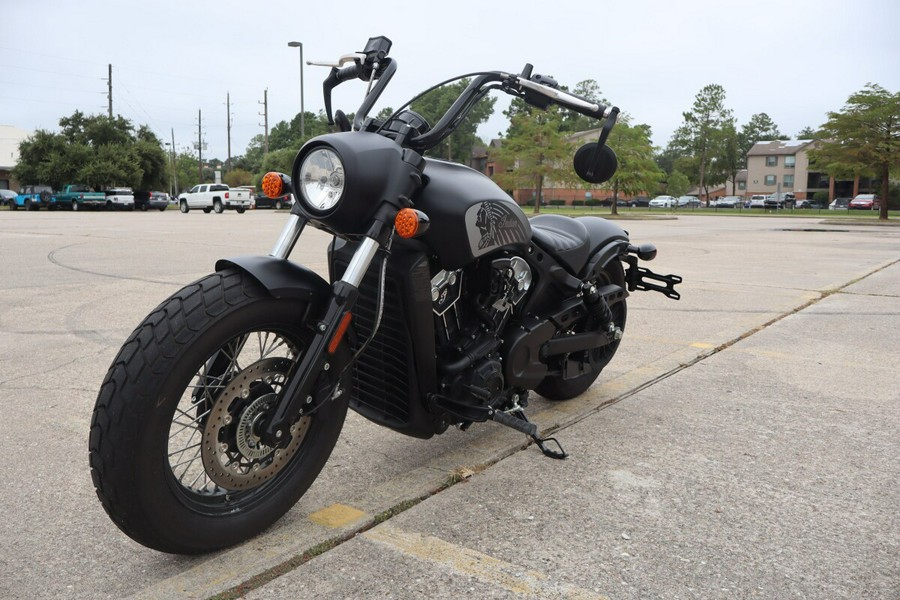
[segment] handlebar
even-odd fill
[[[604,129],[606,136],[615,122],[618,109],[612,106],[607,106],[559,89],[559,84],[551,78],[532,73],[532,64],[526,64],[521,74],[516,75],[498,71],[479,73],[440,119],[429,131],[406,139],[404,144],[418,151],[423,151],[433,147],[453,132],[478,101],[492,89],[499,89],[509,94],[520,98],[528,104],[545,110],[553,103],[583,115],[600,120],[607,119]],[[387,57],[392,42],[384,37],[370,38],[363,52],[345,55],[337,63],[309,63],[333,67],[323,84],[325,109],[329,125],[334,125],[331,103],[331,93],[334,87],[354,78],[377,83],[367,94],[355,117],[353,127],[360,130],[367,115],[397,69],[396,61]],[[342,66],[352,60],[352,65]],[[376,125],[378,132],[383,128]],[[605,134],[601,139],[601,145],[605,138]]]

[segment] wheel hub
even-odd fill
[[[287,464],[297,451],[309,426],[310,417],[303,417],[291,427],[291,439],[286,447],[276,449],[262,443],[257,432],[269,410],[274,407],[278,392],[283,386],[292,362],[284,358],[262,359],[236,374],[219,394],[212,407],[203,432],[201,455],[205,470],[210,479],[219,486],[228,490],[241,490],[256,487],[274,476]]]

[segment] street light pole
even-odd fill
[[[292,41],[287,43],[289,47],[296,47],[299,49],[300,67],[300,92],[301,118],[300,122],[301,132],[301,139],[305,139],[305,118],[304,95],[304,81],[303,58],[303,43],[296,41]]]

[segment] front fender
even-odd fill
[[[310,301],[320,301],[331,295],[331,285],[316,273],[306,267],[286,260],[268,256],[242,256],[217,260],[215,267],[217,271],[229,268],[237,268],[247,273],[259,282],[273,297],[281,299],[298,299]]]

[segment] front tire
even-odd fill
[[[303,320],[310,306],[299,300],[277,300],[245,273],[232,270],[210,275],[174,294],[145,319],[127,340],[106,375],[95,406],[90,434],[90,465],[97,494],[108,514],[120,529],[139,543],[164,552],[192,554],[214,551],[247,540],[272,524],[294,505],[317,477],[334,447],[346,416],[348,392],[323,403],[313,415],[301,417],[291,428],[293,438],[284,450],[276,451],[260,443],[254,428],[284,385],[290,368],[299,361],[312,335],[312,320]]]
[[[617,351],[621,340],[616,340],[610,344],[585,352],[574,353],[560,358],[555,366],[565,372],[567,367],[572,371],[580,372],[580,374],[566,378],[562,375],[549,375],[535,389],[541,396],[553,401],[562,401],[577,397],[588,389],[596,380]],[[624,270],[620,261],[615,259],[607,265],[596,282],[598,286],[614,284],[625,289]],[[614,323],[624,332],[627,311],[625,299],[610,305]],[[592,323],[582,320],[572,328],[572,333],[580,333],[597,327]]]
[[[186,200],[181,200],[180,205],[180,211],[183,213],[188,213],[190,209]]]

